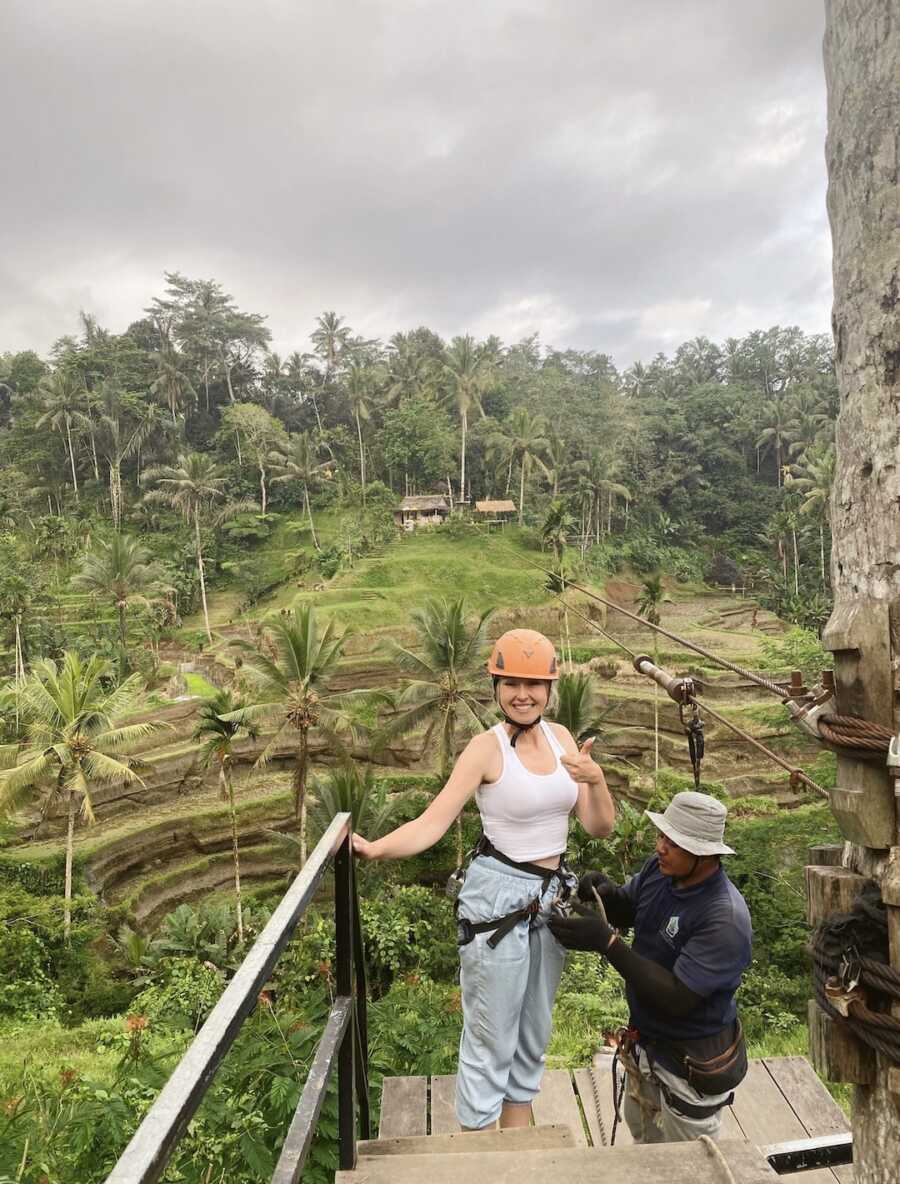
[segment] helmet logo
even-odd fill
[[[555,654],[551,661],[550,670],[551,675],[557,673],[557,664]]]
[[[535,653],[534,647],[529,647],[523,646],[522,652],[525,657],[529,659],[533,657]]]
[[[505,664],[502,653],[501,651],[498,651],[495,658],[495,665],[500,669],[505,669]]]

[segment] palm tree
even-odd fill
[[[327,680],[341,657],[348,633],[339,631],[331,619],[320,633],[313,606],[296,603],[267,620],[258,648],[242,639],[230,643],[244,654],[244,667],[260,695],[259,701],[242,709],[241,718],[245,722],[273,721],[277,729],[256,763],[266,765],[285,731],[296,733],[298,739],[293,778],[294,810],[299,823],[302,858],[306,860],[306,790],[310,732],[316,728],[326,733],[335,746],[341,747],[335,731],[346,722],[346,716],[327,688]]]
[[[313,543],[316,550],[321,549],[316,535],[308,489],[323,476],[330,476],[334,464],[333,460],[318,462],[316,458],[316,449],[308,433],[303,432],[290,436],[290,451],[286,454],[278,452],[270,454],[270,462],[278,474],[272,478],[272,483],[299,482],[303,491],[303,502],[308,518]]]
[[[541,528],[541,539],[543,544],[552,546],[557,565],[561,565],[565,548],[568,544],[570,536],[576,525],[574,518],[563,499],[557,498],[551,502]]]
[[[567,442],[551,427],[547,434],[546,452],[549,463],[545,469],[552,484],[552,498],[555,499],[559,496],[560,478],[569,455],[569,447]]]
[[[784,398],[776,397],[765,402],[760,409],[762,422],[766,425],[760,433],[756,443],[757,448],[770,449],[774,451],[778,487],[782,485],[782,470],[784,449],[789,440],[789,411]]]
[[[110,540],[97,540],[90,552],[83,556],[79,570],[72,578],[72,586],[112,601],[118,615],[119,636],[123,654],[128,662],[126,611],[129,606],[138,605],[148,609],[172,591],[161,568],[153,560],[150,552],[136,540],[125,534],[114,534]]]
[[[424,725],[423,752],[437,736],[439,773],[444,782],[449,777],[458,739],[474,733],[490,724],[493,712],[485,703],[483,660],[486,626],[492,610],[487,610],[471,623],[467,619],[465,601],[461,598],[450,602],[433,600],[412,614],[412,622],[418,631],[423,657],[390,639],[386,645],[394,660],[407,676],[406,686],[393,702],[393,711],[382,732],[384,741],[408,734]],[[462,862],[462,840],[461,819],[457,819],[457,855]]]
[[[360,460],[360,474],[363,508],[366,504],[366,481],[365,454],[361,426],[361,421],[369,419],[371,395],[370,376],[365,366],[352,362],[347,377],[347,398],[356,422]]]
[[[640,595],[636,604],[637,611],[652,625],[659,625],[661,621],[660,608],[665,599],[665,595],[661,575],[658,573],[647,577],[642,586]],[[654,682],[653,702],[654,706],[654,774],[658,774],[659,764],[659,686]],[[654,663],[658,665],[658,633],[653,629],[653,645]]]
[[[830,502],[835,473],[836,458],[835,449],[832,444],[822,444],[806,452],[799,467],[802,475],[794,479],[794,485],[806,493],[800,508],[801,513],[814,514],[818,520],[820,548],[820,570],[823,586],[827,581],[825,559],[825,549],[824,532],[825,524],[830,523]]]
[[[470,335],[455,337],[446,352],[442,372],[447,383],[448,397],[453,403],[460,418],[461,430],[460,475],[460,500],[465,500],[466,439],[469,413],[473,408],[484,414],[481,401],[492,380],[492,368],[488,356],[478,348],[474,340]]]
[[[220,788],[223,797],[228,799],[232,838],[238,941],[243,944],[244,937],[237,822],[232,768],[234,742],[242,736],[253,739],[258,735],[256,728],[243,720],[242,714],[246,705],[227,690],[220,690],[212,697],[204,701],[199,712],[199,719],[193,735],[193,739],[203,741],[200,751],[204,765],[208,766],[214,758],[218,763]]]
[[[156,354],[158,373],[157,377],[149,388],[151,394],[160,397],[170,411],[173,426],[177,425],[177,412],[196,400],[196,392],[189,378],[180,367],[180,357],[172,345],[166,342]]]
[[[561,672],[556,686],[557,700],[555,709],[549,717],[567,728],[579,746],[590,737],[600,735],[602,720],[595,714],[596,710],[592,678],[588,673],[576,672]]]
[[[218,505],[226,496],[227,477],[211,457],[198,453],[180,454],[174,466],[158,466],[144,472],[144,481],[159,487],[145,494],[144,502],[164,504],[178,511],[194,529],[196,557],[205,626],[208,640],[212,641],[207,602],[204,566],[201,542],[201,525],[216,526],[240,513],[259,509],[256,503],[244,500]],[[218,509],[212,514],[213,507]]]
[[[67,805],[67,829],[65,875],[64,936],[68,943],[71,927],[72,868],[75,813],[79,800],[81,815],[88,824],[95,820],[91,797],[92,785],[140,781],[131,759],[123,756],[135,744],[164,726],[156,722],[125,724],[121,722],[135,707],[144,689],[141,677],[135,674],[111,690],[106,687],[111,674],[109,663],[95,654],[85,664],[75,652],[66,652],[60,667],[50,658],[36,663],[19,695],[20,708],[27,724],[27,739],[13,767],[0,772],[0,812],[12,811],[28,789],[49,786],[44,812],[60,797],[65,797]]]
[[[76,502],[79,496],[79,490],[72,439],[72,424],[83,412],[86,394],[83,384],[75,373],[66,369],[59,369],[41,379],[38,389],[45,413],[35,422],[38,429],[48,423],[55,431],[65,432],[66,449],[71,471]]]
[[[314,351],[324,363],[321,385],[324,392],[334,374],[340,366],[345,355],[352,349],[353,337],[350,327],[344,323],[344,319],[338,316],[332,311],[327,311],[316,318],[316,327],[311,335]],[[319,433],[322,434],[322,424],[314,391],[312,397]]]
[[[150,409],[134,396],[118,389],[112,381],[106,381],[101,388],[98,405],[100,413],[96,426],[87,414],[78,418],[84,423],[89,425],[99,443],[99,447],[108,467],[111,515],[115,531],[120,528],[124,510],[124,503],[121,470],[125,460],[138,450],[141,444],[152,432],[153,424],[147,413]]]
[[[519,526],[523,526],[525,483],[532,464],[536,462],[549,478],[549,471],[537,454],[547,448],[548,441],[544,434],[546,427],[546,421],[543,416],[533,415],[524,407],[517,407],[509,417],[508,424],[512,440],[513,453],[518,456],[520,467],[520,483],[518,517]]]

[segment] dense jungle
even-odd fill
[[[749,669],[814,684],[829,661],[818,640],[830,610],[828,514],[837,398],[831,339],[777,326],[718,343],[700,337],[620,372],[608,354],[461,336],[446,342],[425,326],[368,341],[335,312],[324,312],[287,357],[273,352],[264,314],[242,309],[220,283],[169,272],[139,319],[118,335],[88,315],[46,355],[0,353],[0,1183],[92,1184],[102,1180],[333,814],[351,808],[359,831],[373,838],[422,810],[470,734],[495,718],[484,663],[490,640],[517,623],[546,630],[560,647],[564,665],[554,717],[594,744],[618,803],[616,832],[600,842],[573,825],[568,856],[575,869],[600,868],[620,880],[638,869],[654,845],[644,808],[694,784],[678,709],[638,673],[618,641],[700,681],[719,713],[826,788],[834,781],[833,758],[792,725],[784,708],[752,683],[591,598],[596,594]],[[729,804],[730,873],[751,905],[756,957],[738,997],[753,1054],[805,1051],[808,974],[802,876],[808,846],[839,838],[826,802],[722,723],[708,719],[701,787]],[[327,883],[268,984],[164,1178],[198,1184],[268,1180],[335,988],[333,907]],[[413,860],[358,869],[369,983],[372,1084],[389,1075],[452,1072],[461,1022],[452,908],[443,883],[479,834],[477,811],[468,808],[439,845]],[[564,970],[548,1064],[579,1066],[627,1015],[619,982],[593,955],[573,954]],[[326,1181],[335,1167],[336,1104],[329,1095],[304,1179]]]

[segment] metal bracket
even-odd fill
[[[782,1174],[853,1164],[853,1139],[850,1132],[816,1138],[786,1142],[762,1147],[762,1152],[769,1164],[778,1175]]]

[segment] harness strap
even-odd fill
[[[465,918],[458,918],[459,934],[458,946],[467,945],[478,933],[493,932],[487,943],[493,950],[521,921],[533,919],[539,913],[541,900],[554,877],[558,877],[561,884],[561,898],[566,901],[571,893],[563,874],[568,869],[562,856],[558,868],[548,868],[530,862],[518,862],[498,851],[483,833],[472,853],[473,860],[479,856],[489,856],[509,866],[525,872],[542,880],[539,892],[526,905],[503,916],[482,922],[473,922]]]
[[[704,1119],[712,1116],[724,1107],[732,1104],[735,1095],[733,1091],[723,1100],[712,1105],[700,1105],[689,1102],[679,1097],[659,1078],[654,1075],[655,1080],[663,1095],[669,1108],[674,1112],[682,1116],[694,1119]]]

